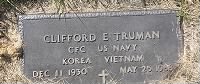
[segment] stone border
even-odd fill
[[[20,15],[18,16],[19,20],[30,20],[45,19],[50,19],[48,18],[55,19],[64,19],[78,17],[82,18],[87,17],[93,17],[108,16],[112,17],[113,16],[123,16],[127,15],[131,16],[135,15],[136,16],[146,15],[157,14],[166,14],[177,13],[176,10],[134,10],[132,11],[121,11],[105,12],[91,12],[85,13],[87,12],[81,13],[82,12],[73,13],[69,13],[53,14],[40,14],[36,15],[34,14],[24,15]]]

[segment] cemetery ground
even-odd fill
[[[162,80],[157,80],[161,83],[182,83],[180,84],[187,83],[199,83],[200,79],[200,75],[199,71],[200,71],[199,53],[200,45],[199,46],[200,40],[200,28],[199,26],[200,4],[199,0],[141,0],[141,2],[132,2],[135,0],[119,0],[121,1],[115,0],[86,0],[70,0],[33,0],[35,1],[29,0],[0,0],[0,83],[32,83],[32,81],[24,76],[22,69],[23,63],[22,64],[23,56],[23,52],[22,48],[23,46],[21,37],[17,29],[18,28],[17,23],[17,15],[21,14],[25,14],[58,13],[62,13],[91,12],[95,12],[116,11],[139,10],[168,9],[177,10],[180,21],[180,28],[183,33],[182,36],[183,36],[182,40],[184,45],[182,53],[180,53],[179,60],[177,61],[177,65],[175,69],[171,72]],[[58,83],[63,81],[44,80],[43,83]],[[117,84],[114,81],[113,84]]]

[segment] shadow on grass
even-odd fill
[[[11,27],[12,29],[12,24],[17,24],[16,18],[18,14],[25,14],[25,12],[23,8],[24,7],[28,8],[28,10],[33,8],[37,6],[39,6],[45,2],[49,0],[0,0],[0,48],[4,47],[1,45],[8,45],[8,44],[10,40],[9,36],[8,35],[8,31]],[[3,61],[7,63],[11,63],[12,57],[11,55],[10,57],[10,55],[6,53],[2,53],[1,55],[0,53],[0,59],[1,57],[0,61]],[[17,56],[21,59],[23,58],[22,56],[23,52],[22,48],[18,49],[17,48],[17,53],[19,53],[21,54]],[[4,42],[5,41],[7,42]]]
[[[22,8],[24,6],[28,8],[29,9],[30,9],[37,5],[41,5],[43,2],[47,2],[49,0],[0,0],[0,9],[1,13],[8,12],[12,11],[11,10],[18,13],[23,14],[25,13]]]

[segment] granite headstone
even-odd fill
[[[166,77],[168,72],[172,71],[179,55],[181,46],[179,34],[179,25],[176,12],[171,10],[149,10],[145,11],[136,11],[114,12],[106,12],[84,13],[51,14],[25,15],[19,15],[19,31],[21,32],[24,45],[23,49],[24,51],[24,63],[23,70],[25,75],[33,81],[41,81],[47,79],[52,79],[56,81],[60,80],[70,84],[144,84],[156,80],[160,80]]]

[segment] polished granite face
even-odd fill
[[[24,74],[33,81],[41,81],[47,79],[61,80],[62,81],[71,84],[107,84],[111,83],[128,84],[145,84],[154,80],[158,80],[162,79],[166,76],[165,74],[173,69],[181,49],[181,42],[178,28],[179,28],[175,11],[165,10],[153,10],[151,11],[139,11],[117,12],[89,13],[84,13],[55,15],[51,14],[41,15],[23,15],[19,16],[19,29],[23,36],[24,50]]]

